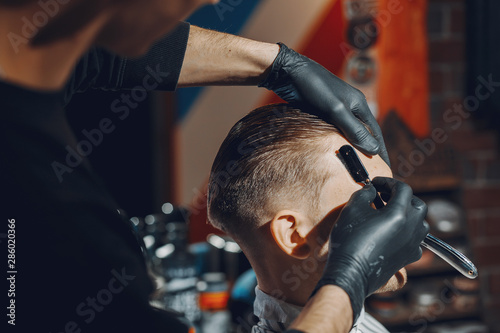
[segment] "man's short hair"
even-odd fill
[[[319,194],[324,184],[332,175],[331,165],[323,160],[327,153],[334,153],[329,138],[339,132],[336,128],[315,116],[309,114],[287,104],[276,104],[261,107],[251,112],[233,126],[220,148],[212,166],[208,188],[208,219],[216,227],[241,240],[252,230],[271,220],[278,209],[292,209],[302,205],[313,218],[318,204]]]

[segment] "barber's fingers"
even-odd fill
[[[424,201],[413,195],[413,192],[410,186],[402,182],[392,178],[384,177],[375,177],[372,182],[376,188],[380,193],[385,201],[387,201],[389,207],[389,201],[393,204],[397,203],[398,199],[401,205],[405,207],[412,208],[416,219],[423,220],[427,214],[427,206]]]
[[[416,208],[416,209],[420,209],[425,210],[426,213],[427,211],[427,207],[425,203],[419,198],[415,196],[413,196],[411,202],[412,206]]]
[[[336,107],[332,113],[335,117],[331,122],[337,126],[346,137],[348,141],[362,152],[371,155],[375,155],[379,153],[381,144],[368,130],[361,122],[358,118],[351,113],[351,111],[344,107]],[[363,113],[370,112],[369,109]],[[340,109],[343,111],[341,115]],[[371,125],[373,126],[379,126],[378,125]]]
[[[408,229],[413,231],[408,233],[408,237],[409,241],[413,242],[413,247],[408,252],[408,260],[407,265],[420,259],[422,255],[422,248],[419,246],[429,232],[429,224],[424,220],[427,214],[427,205],[420,199],[414,196],[413,196],[411,200],[411,206],[407,213],[407,219]],[[411,228],[409,227],[414,226]]]
[[[372,135],[379,144],[379,148],[378,153],[385,162],[390,166],[390,162],[383,138],[382,132],[378,123],[370,110],[366,100],[366,98],[361,98],[356,102],[359,103],[357,106],[352,106],[352,112],[360,119],[371,129]]]
[[[423,219],[421,220],[425,219],[426,216],[428,211],[428,208],[425,202],[419,198],[415,196],[413,196],[411,200],[411,205],[413,209],[417,212],[418,212],[419,218]]]
[[[351,196],[345,207],[351,207],[355,209],[360,209],[363,207],[370,207],[370,205],[374,200],[376,196],[377,192],[374,186],[367,185],[369,186],[365,186],[359,190],[354,192]]]
[[[383,209],[394,211],[400,211],[405,212],[409,206],[413,197],[413,192],[410,186],[404,183],[393,178],[383,177],[375,177],[372,182],[378,192],[385,194],[383,198],[387,199],[388,194],[389,196],[388,200],[385,200],[387,204]]]
[[[371,208],[371,204],[374,200],[377,192],[373,186],[366,186],[352,194],[349,200],[343,208],[332,231],[332,235],[339,230],[343,230],[347,228],[352,228],[353,225],[357,225],[365,221],[368,214],[375,211]]]
[[[425,220],[428,210],[428,208],[424,201],[415,196],[414,195],[411,202],[412,210],[407,214],[412,214],[411,218],[415,221],[417,227],[416,232],[417,233],[416,237],[423,240],[428,233],[430,228],[428,223]]]
[[[405,264],[405,266],[417,261],[421,259],[423,252],[422,248],[419,246],[415,246],[413,249],[413,251],[408,251],[407,260]]]

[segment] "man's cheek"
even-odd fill
[[[374,292],[376,294],[394,291],[395,290],[397,290],[397,280],[394,275],[384,284],[384,285]]]
[[[329,241],[320,249],[318,257],[319,261],[326,261],[328,256],[329,250]]]
[[[397,272],[390,278],[388,282],[376,291],[375,293],[380,293],[394,291],[401,289],[406,283],[407,281],[407,274],[406,270],[403,268]]]
[[[315,248],[313,253],[314,257],[314,259],[321,265],[321,269],[323,266],[326,262],[328,257],[329,245],[329,240],[322,244],[324,245],[320,245]]]
[[[407,282],[407,272],[405,268],[401,268],[396,274],[398,274],[397,277],[400,277],[400,281],[401,287],[405,285]]]

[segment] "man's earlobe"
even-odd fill
[[[306,238],[308,231],[305,216],[297,212],[288,210],[282,210],[277,213],[271,222],[270,227],[273,237],[277,245],[288,255],[301,259],[307,258],[311,252],[311,248],[308,243]]]

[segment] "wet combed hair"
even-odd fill
[[[293,209],[300,205],[307,210],[310,216],[314,216],[318,204],[319,194],[325,183],[332,175],[331,165],[325,162],[325,154],[334,152],[330,143],[332,135],[339,132],[336,128],[315,116],[306,113],[287,104],[277,104],[261,107],[251,112],[234,125],[223,142],[214,161],[211,171],[208,188],[208,219],[216,227],[243,241],[248,232],[271,220],[278,209]]]

